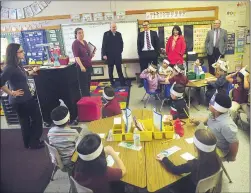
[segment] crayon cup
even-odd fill
[[[134,133],[136,134],[133,134],[134,145],[135,147],[139,147],[140,145],[140,134],[138,133]]]

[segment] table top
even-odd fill
[[[190,80],[188,84],[185,86],[190,87],[198,87],[196,88],[207,86],[208,84],[204,82],[208,79],[216,79],[216,77],[209,73],[205,73],[205,79],[194,80]]]
[[[186,87],[198,87],[196,88],[207,86],[207,83],[205,83],[205,80],[209,79],[213,79],[214,77],[216,80],[216,77],[209,73],[205,73],[205,79],[191,80],[189,80],[188,85],[187,83]],[[160,84],[165,85],[168,83],[162,82],[160,82]]]
[[[177,181],[183,177],[185,176],[181,176],[175,175],[167,171],[157,159],[156,161],[156,156],[163,150],[168,149],[174,146],[178,146],[182,149],[173,154],[169,156],[169,159],[176,165],[178,165],[186,163],[186,160],[185,160],[179,156],[187,152],[193,155],[193,156],[197,156],[196,155],[193,143],[192,144],[188,144],[184,139],[193,137],[195,131],[195,127],[186,120],[186,124],[184,126],[185,131],[183,137],[179,139],[174,139],[169,141],[165,139],[161,140],[154,140],[150,142],[145,142],[145,151],[147,172],[147,190],[150,192],[154,192]],[[145,116],[149,117],[153,116],[151,111],[146,112],[145,110],[144,114]]]
[[[146,186],[146,175],[145,160],[146,162],[145,155],[145,144],[141,142],[142,148],[140,151],[136,151],[121,147],[118,146],[119,142],[109,142],[105,140],[102,140],[104,145],[105,146],[109,145],[113,147],[116,152],[120,152],[119,156],[125,165],[127,171],[125,176],[120,180],[127,183],[141,188],[145,188]],[[108,118],[102,119],[91,122],[88,125],[89,130],[96,133],[105,133],[107,134],[110,129],[112,129],[114,117],[110,117]],[[141,110],[133,110],[133,115],[140,119],[142,118],[142,111],[144,110],[139,109]],[[119,117],[122,115],[117,115],[119,116],[115,116],[115,117]]]
[[[113,147],[116,152],[120,152],[119,156],[124,163],[127,170],[126,175],[120,180],[141,188],[145,188],[147,185],[148,192],[154,192],[179,180],[183,176],[178,176],[166,171],[156,158],[157,154],[159,154],[162,150],[170,148],[174,146],[180,147],[181,149],[169,157],[172,162],[176,165],[184,164],[187,161],[180,157],[180,155],[186,152],[188,152],[195,156],[196,154],[194,149],[193,144],[189,144],[184,140],[193,136],[195,130],[193,125],[191,125],[186,119],[186,123],[184,127],[185,131],[184,137],[180,138],[182,139],[167,141],[166,139],[160,140],[155,140],[148,142],[141,142],[142,148],[140,151],[136,151],[121,147],[117,146],[119,142],[110,142],[103,140],[104,145],[109,145]],[[88,127],[92,132],[99,133],[106,133],[112,128],[113,124],[114,116],[107,118],[98,120],[88,123]],[[145,119],[152,118],[152,110],[138,109],[133,111],[133,115],[140,119]],[[114,117],[116,117],[120,117],[120,115]]]

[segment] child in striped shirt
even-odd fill
[[[71,129],[68,125],[70,118],[70,114],[68,108],[64,106],[57,106],[51,113],[51,118],[54,122],[55,126],[50,129],[47,135],[49,140],[50,145],[51,145],[57,149],[61,158],[63,165],[67,168],[72,168],[73,166],[73,162],[71,162],[71,158],[75,150],[75,149],[79,135],[78,131],[75,129]]]

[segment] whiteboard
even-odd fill
[[[110,30],[110,23],[89,23],[85,24],[77,24],[61,25],[63,38],[65,49],[65,53],[69,56],[71,61],[75,61],[74,58],[72,51],[72,44],[75,39],[74,30],[78,27],[82,28],[84,32],[84,38],[86,42],[90,42],[94,45],[96,46],[97,50],[93,59],[91,60],[96,61],[100,61],[101,59],[101,52],[102,46],[103,36],[106,31]],[[138,25],[139,24],[135,21],[130,21],[125,22],[117,22],[117,31],[121,33],[123,38],[124,46],[122,57],[124,59],[133,59],[138,58],[137,47]]]

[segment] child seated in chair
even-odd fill
[[[193,139],[195,150],[198,154],[198,157],[185,163],[180,165],[174,164],[170,161],[168,157],[166,157],[162,154],[157,155],[156,159],[160,161],[168,171],[176,175],[182,175],[180,174],[190,173],[190,175],[180,180],[172,186],[170,188],[170,192],[190,193],[194,193],[196,189],[197,185],[199,181],[213,175],[219,171],[221,167],[221,161],[218,156],[216,152],[216,144],[217,140],[213,133],[208,130],[204,129],[200,129],[195,132]],[[163,193],[168,191],[163,191]]]
[[[103,95],[102,98],[103,102],[102,115],[103,118],[109,117],[121,114],[121,110],[120,105],[118,101],[115,96],[115,93],[113,88],[109,86],[106,86],[103,91]]]
[[[120,179],[126,174],[126,169],[122,161],[112,147],[109,146],[103,147],[102,141],[98,134],[87,134],[83,138],[77,146],[78,158],[74,168],[73,174],[73,178],[81,185],[90,189],[95,193],[107,193],[114,192],[123,193],[124,189],[123,184],[120,183]],[[111,167],[107,166],[106,156],[110,155],[114,161],[116,167]],[[116,190],[112,189],[116,187]]]
[[[249,82],[249,74],[244,68],[240,70],[227,76],[226,75],[226,79],[229,83],[234,84],[234,87],[232,91],[232,106],[230,109],[230,114],[233,119],[234,122],[236,122],[237,116],[237,111],[240,109],[246,110],[246,108],[248,100]]]
[[[167,84],[171,84],[171,85],[175,82],[177,83],[175,84],[180,84],[185,86],[189,81],[187,77],[184,74],[184,72],[185,70],[183,65],[175,65],[173,68],[173,70],[172,77],[168,76],[170,77],[167,77],[167,81],[166,82]]]
[[[171,74],[173,70],[169,65],[170,64],[168,60],[164,59],[162,65],[161,67],[160,65],[159,71],[159,75],[167,76],[167,75]]]
[[[204,73],[204,71],[202,67],[204,63],[204,62],[203,58],[198,58],[193,65],[193,69],[195,72],[198,68],[200,74],[203,73]]]
[[[238,132],[238,127],[233,121],[230,115],[229,114],[229,110],[231,107],[231,100],[229,96],[225,94],[220,93],[216,93],[211,99],[209,105],[210,115],[204,118],[202,116],[195,118],[191,118],[190,123],[195,123],[193,124],[198,125],[201,123],[205,124],[208,126],[209,130],[213,132],[217,139],[217,146],[221,151],[223,155],[223,160],[230,161],[235,161],[239,146],[239,142],[237,134]]]
[[[79,135],[78,131],[75,129],[71,129],[68,125],[70,118],[70,114],[68,108],[64,106],[59,106],[52,110],[51,115],[51,119],[52,119],[55,126],[50,129],[47,135],[49,140],[49,144],[56,148],[58,152],[61,157],[62,162],[66,169],[72,169],[73,165],[73,162],[71,162],[71,158],[75,150],[76,143],[78,139]]]
[[[155,92],[158,88],[159,82],[165,82],[166,78],[165,78],[161,76],[157,73],[157,66],[156,66],[152,64],[140,74],[140,78],[142,79],[146,79],[148,83],[148,86],[149,92]]]
[[[215,64],[211,65],[218,70],[217,71],[218,76],[216,80],[212,79],[213,80],[206,80],[205,83],[208,84],[206,94],[205,92],[206,100],[207,104],[209,104],[209,102],[212,97],[215,93],[215,92],[222,93],[227,95],[228,85],[229,84],[226,79],[227,72],[229,67],[228,66],[228,60],[227,62],[222,60],[218,60],[218,64],[217,61]]]
[[[169,121],[174,120],[178,119],[177,118],[181,119],[185,119],[188,118],[188,110],[186,102],[184,98],[183,98],[185,90],[185,88],[183,85],[174,83],[171,88],[170,90],[171,96],[171,107],[170,116],[168,116]]]

